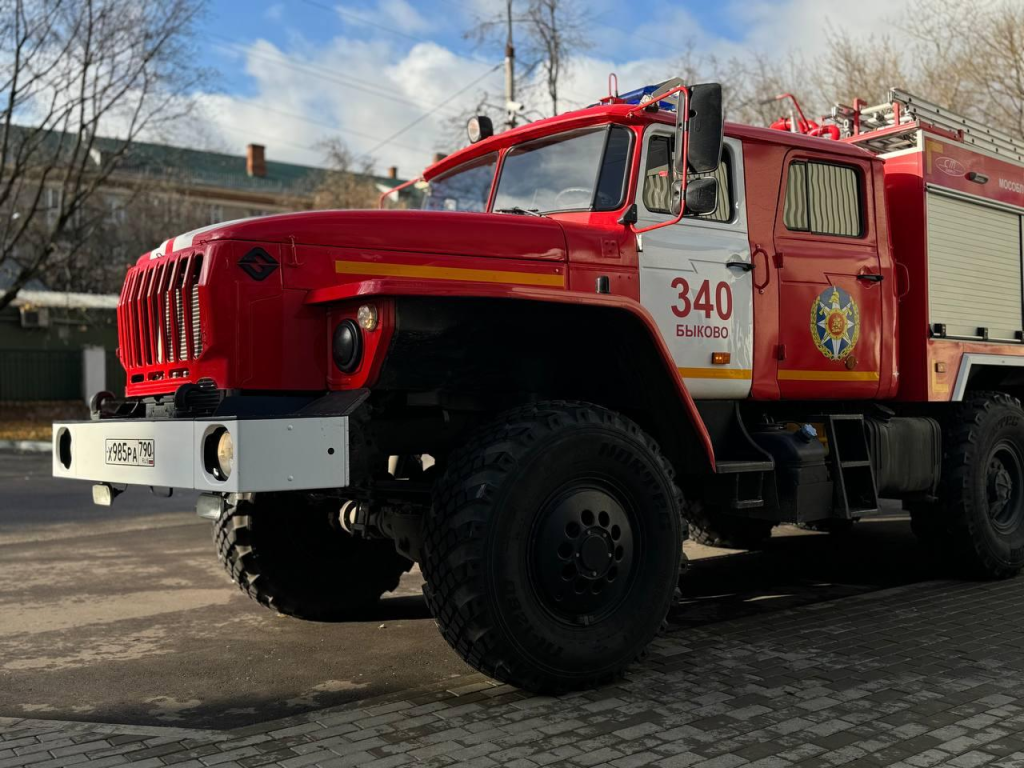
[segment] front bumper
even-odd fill
[[[339,488],[349,485],[349,416],[288,417],[270,418],[218,418],[156,420],[114,419],[55,423],[53,431],[53,476],[86,480],[98,483],[191,489],[217,493],[238,493]],[[230,476],[220,480],[207,468],[204,456],[204,443],[217,428],[226,429],[231,435],[234,447],[234,461]],[[130,441],[153,440],[152,466],[131,466],[107,463],[107,441]]]

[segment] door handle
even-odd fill
[[[726,263],[726,268],[734,268],[743,270],[745,272],[751,272],[754,268],[754,264],[751,262],[734,261],[730,261]]]
[[[771,267],[768,253],[759,245],[755,245],[752,255],[751,264],[752,270],[759,254],[764,256],[765,277],[763,283],[758,283],[755,279],[754,286],[759,292],[763,294],[766,287],[769,285],[771,276]]]
[[[858,274],[856,279],[868,282],[879,283],[884,279],[884,275],[873,273]]]

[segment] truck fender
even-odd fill
[[[670,386],[698,444],[696,453],[706,460],[706,471],[715,472],[715,457],[711,438],[665,342],[651,314],[637,302],[628,297],[525,286],[511,286],[464,282],[452,285],[441,281],[419,281],[397,278],[378,278],[310,290],[304,303],[311,305],[325,305],[373,298],[427,297],[438,300],[455,299],[493,299],[538,302],[562,307],[574,305],[584,308],[620,313],[623,321],[632,321],[650,343]],[[663,444],[667,436],[655,435]]]

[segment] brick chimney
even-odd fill
[[[387,175],[389,179],[397,179],[398,175],[398,170],[397,166],[390,166],[387,171]]]
[[[265,145],[257,144],[247,144],[246,165],[247,174],[252,177],[266,177]]]

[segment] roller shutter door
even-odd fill
[[[946,324],[948,335],[971,337],[979,334],[979,328],[987,328],[990,338],[1013,340],[1022,328],[1021,257],[1021,216],[1015,213],[954,198],[929,191],[927,220],[930,323]]]

